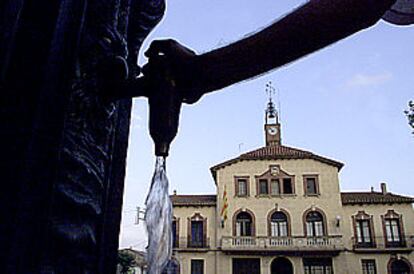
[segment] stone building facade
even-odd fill
[[[281,126],[272,102],[269,103],[266,113],[265,131],[266,146],[244,154],[211,168],[217,191],[212,195],[172,195],[174,214],[173,226],[174,234],[174,258],[179,274],[272,274],[276,273],[317,274],[353,274],[357,273],[370,274],[414,274],[414,211],[412,205],[414,198],[399,195],[388,192],[383,182],[380,191],[354,192],[341,192],[338,176],[343,164],[337,161],[306,151],[282,145],[281,140]]]

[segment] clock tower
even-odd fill
[[[271,85],[270,83],[265,87],[267,87],[267,91],[269,94],[269,101],[266,108],[265,113],[265,126],[264,124],[265,136],[266,146],[277,146],[281,145],[281,127],[279,121],[279,115],[277,110],[272,100],[272,96],[271,96],[274,89]]]

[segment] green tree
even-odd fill
[[[130,272],[134,266],[135,264],[134,256],[125,251],[121,250],[119,251],[118,252],[118,264],[122,265],[121,266],[121,272],[122,274],[126,274]]]
[[[410,100],[408,103],[408,110],[405,110],[404,112],[407,117],[408,121],[408,123],[411,127],[413,129],[412,134],[414,134],[414,101]]]

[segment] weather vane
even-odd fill
[[[277,112],[274,104],[272,100],[273,95],[275,94],[276,90],[272,83],[272,81],[269,81],[266,85],[265,90],[267,94],[269,97],[269,101],[267,105],[266,111],[266,119],[271,118],[276,118],[277,114],[275,113]]]
[[[266,86],[265,90],[269,97],[269,101],[272,102],[272,96],[275,94],[276,90],[272,83],[272,81],[269,81],[266,85]]]

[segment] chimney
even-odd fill
[[[374,188],[375,187],[371,186],[371,192],[374,192]]]
[[[383,195],[387,194],[387,187],[385,182],[384,182],[380,184],[381,188],[381,191]]]
[[[177,195],[177,190],[173,190],[173,195]]]

